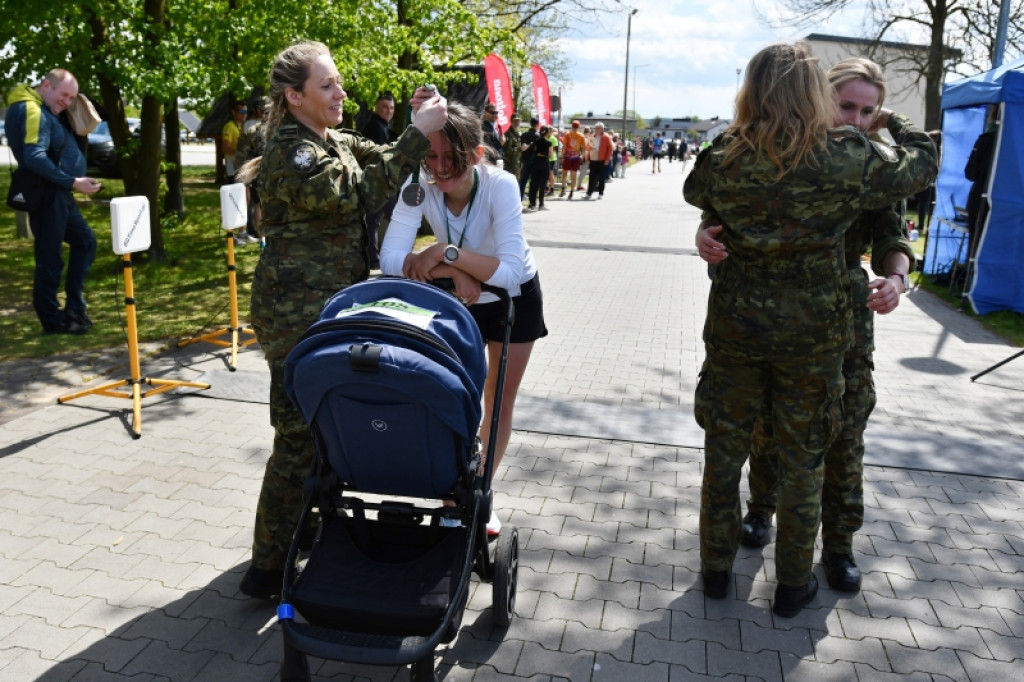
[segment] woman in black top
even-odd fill
[[[532,178],[529,195],[529,202],[528,211],[538,209],[538,195],[539,197],[539,209],[544,210],[544,197],[550,170],[550,157],[551,142],[547,139],[551,131],[550,126],[541,126],[538,139],[533,142],[531,151],[534,155],[534,161],[532,167]]]

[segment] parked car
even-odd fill
[[[88,142],[86,155],[87,167],[97,175],[103,177],[119,177],[121,173],[117,154],[107,121],[101,121],[94,131],[88,135]],[[127,120],[130,132],[137,137],[140,133],[141,120],[137,118],[128,118]]]

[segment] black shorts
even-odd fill
[[[510,343],[529,343],[548,334],[543,315],[543,300],[538,274],[520,287],[520,295],[512,297],[515,317],[510,336]],[[499,301],[468,306],[469,310],[476,322],[485,341],[503,341],[506,316],[504,304]]]

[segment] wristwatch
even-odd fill
[[[459,258],[459,249],[454,245],[447,245],[443,252],[443,259],[444,263],[451,265]]]
[[[903,273],[899,271],[894,271],[887,277],[891,278],[894,277],[898,277],[902,283],[904,292],[908,291],[910,286],[909,277],[906,273]]]

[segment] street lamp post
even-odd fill
[[[621,136],[623,141],[626,139],[626,110],[628,102],[629,53],[631,33],[631,22],[632,16],[636,14],[639,9],[632,9],[628,16],[626,57],[625,66],[624,89]]]
[[[642,64],[640,65],[635,65],[633,71],[634,69],[633,96],[633,107],[632,111],[634,112],[634,135],[636,128],[637,113],[636,104],[636,94],[637,72],[638,69],[650,66],[650,64]]]

